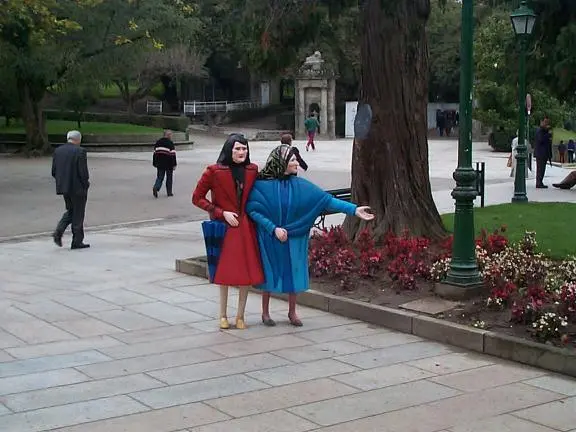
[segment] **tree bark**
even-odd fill
[[[24,79],[19,79],[17,84],[21,102],[22,118],[25,126],[26,136],[26,144],[23,152],[29,155],[40,155],[51,153],[51,148],[46,131],[45,122],[41,101],[43,97],[43,92],[34,92],[31,86],[31,84]],[[37,86],[35,87],[45,89],[45,86]]]
[[[131,117],[133,113],[133,103],[131,97],[130,89],[128,80],[122,79],[124,80],[115,80],[114,82],[117,86],[120,92],[122,98],[126,105],[128,117]]]
[[[432,239],[441,238],[446,233],[432,197],[429,173],[427,131],[428,73],[427,45],[425,27],[430,9],[430,0],[364,0],[362,13],[361,54],[362,67],[359,104],[369,104],[372,109],[371,129],[366,139],[354,141],[352,161],[352,198],[355,203],[371,205],[377,219],[370,224],[377,239],[388,232],[399,233],[406,229],[415,235],[424,235]],[[343,226],[351,238],[355,239],[360,231],[368,225],[356,218],[348,217]]]

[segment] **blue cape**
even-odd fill
[[[285,180],[256,180],[246,205],[246,211],[256,224],[257,233],[266,281],[260,288],[272,292],[297,292],[307,290],[309,285],[308,268],[308,244],[310,231],[317,217],[326,210],[354,215],[356,210],[356,205],[336,199],[312,183],[295,175]],[[287,243],[281,243],[275,236],[274,231],[277,226],[286,229],[288,233],[288,239]],[[282,208],[283,202],[287,206],[285,223],[282,223]],[[290,272],[292,283],[286,284],[286,271]],[[281,194],[288,194],[283,200]]]

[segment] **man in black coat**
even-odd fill
[[[308,166],[301,156],[298,149],[296,147],[292,146],[292,135],[290,134],[283,134],[281,137],[281,144],[283,144],[291,146],[294,150],[294,154],[301,168],[305,171],[307,171],[308,167]]]
[[[548,186],[544,185],[543,181],[545,174],[547,161],[551,160],[551,145],[550,122],[549,117],[544,117],[535,135],[534,148],[534,156],[536,160],[537,169],[536,180],[536,188],[548,188]]]
[[[169,197],[173,196],[173,172],[177,165],[175,145],[172,140],[172,136],[173,134],[171,130],[165,130],[163,138],[159,139],[156,143],[154,147],[153,162],[153,166],[157,168],[157,175],[155,183],[153,187],[153,194],[156,199],[158,196],[158,192],[161,188],[166,175],[166,190]]]
[[[91,246],[84,243],[84,232],[83,227],[89,182],[86,150],[80,147],[82,135],[77,131],[70,131],[67,135],[67,143],[58,147],[53,154],[52,175],[56,182],[56,193],[64,197],[66,209],[53,234],[54,243],[61,248],[63,233],[71,223],[73,237],[70,249],[83,249]]]

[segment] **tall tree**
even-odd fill
[[[430,0],[409,0],[384,2],[380,0],[363,0],[362,5],[361,32],[361,61],[362,67],[359,105],[369,104],[373,114],[370,131],[366,139],[355,139],[352,160],[352,197],[355,202],[370,204],[376,214],[375,235],[380,236],[389,231],[399,232],[404,229],[433,238],[444,236],[445,231],[432,196],[429,174],[427,132],[428,60],[425,26],[430,13]],[[353,239],[366,224],[348,217],[344,225]]]
[[[117,86],[130,114],[133,113],[135,103],[148,95],[153,87],[164,77],[170,79],[177,79],[191,77],[206,77],[204,66],[207,57],[185,45],[175,45],[164,47],[159,50],[143,44],[138,47],[131,45],[115,52],[113,56],[115,60],[104,66],[101,74],[102,80],[108,80]]]

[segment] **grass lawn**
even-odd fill
[[[100,97],[103,99],[110,99],[121,98],[120,89],[115,85],[110,85],[108,86],[102,86],[100,90]],[[150,91],[150,95],[158,97],[163,94],[163,86],[161,82],[158,82]],[[129,85],[130,92],[135,92],[140,87],[135,83]]]
[[[570,138],[576,140],[576,132],[571,131],[561,128],[554,128],[553,131],[553,144],[559,144],[560,141],[564,141],[566,144]]]
[[[536,231],[536,238],[539,245],[539,250],[549,256],[557,259],[561,259],[569,255],[576,255],[576,204],[566,203],[526,203],[524,204],[505,204],[480,208],[475,208],[475,226],[478,233],[483,228],[490,232],[504,225],[507,229],[506,234],[512,242],[521,239],[525,231]],[[446,214],[441,216],[447,229],[453,232],[454,214]]]
[[[82,126],[79,130],[84,134],[131,134],[162,133],[162,129],[129,124],[113,123],[91,122],[82,122]],[[47,130],[48,134],[64,134],[68,131],[77,129],[77,123],[74,121],[52,120],[48,120],[47,125]],[[24,127],[22,123],[18,121],[13,121],[8,129],[6,128],[3,119],[0,118],[0,133],[25,133]]]

